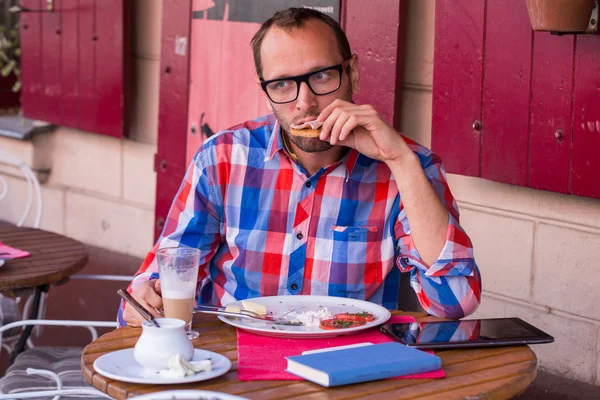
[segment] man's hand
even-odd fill
[[[400,134],[384,121],[373,107],[369,105],[358,105],[338,99],[322,110],[317,120],[324,123],[321,131],[320,140],[328,141],[333,145],[341,145],[351,147],[369,157],[389,164],[403,161],[414,156],[412,152]]]
[[[142,283],[131,293],[132,297],[157,318],[163,317],[156,310],[163,308],[163,304],[160,287],[160,280],[151,280]],[[128,325],[137,327],[141,325],[144,321],[143,317],[127,302],[123,314],[123,318]]]
[[[412,238],[424,262],[431,266],[437,259],[444,246],[448,222],[448,213],[429,181],[417,157],[408,146],[400,134],[385,122],[370,105],[358,105],[337,99],[323,110],[317,120],[324,122],[320,138],[328,141],[333,145],[342,145],[350,147],[369,157],[386,163],[395,179],[410,226]]]

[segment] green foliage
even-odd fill
[[[21,52],[19,36],[19,27],[18,24],[12,28],[9,28],[3,25],[0,25],[0,76],[7,77],[12,74],[16,77],[16,81],[12,88],[13,92],[19,92],[21,88],[21,77],[20,60]]]

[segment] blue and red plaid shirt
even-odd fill
[[[471,241],[459,224],[459,211],[448,186],[440,158],[429,150],[407,139],[409,146],[418,156],[425,173],[449,214],[445,245],[437,261],[430,266],[423,262],[412,240],[409,223],[393,176],[387,165],[350,149],[339,162],[323,168],[312,176],[290,156],[283,144],[279,125],[273,115],[267,115],[221,132],[205,141],[195,156],[173,203],[160,238],[147,256],[130,287],[130,291],[143,281],[159,277],[155,251],[162,247],[185,246],[201,249],[201,258],[197,292],[199,304],[225,305],[236,300],[273,295],[330,295],[366,300],[396,309],[400,271],[411,271],[411,284],[426,311],[440,317],[458,318],[473,312],[479,304],[481,288],[480,274],[474,260]],[[124,324],[121,313],[118,320]]]

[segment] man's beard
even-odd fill
[[[273,112],[280,124],[282,131],[282,135],[285,135],[284,141],[286,138],[301,150],[308,153],[323,152],[329,150],[334,146],[329,143],[330,142],[322,141],[318,138],[303,137],[290,134],[289,131],[290,126],[296,123],[283,118],[273,107]],[[296,122],[311,117],[316,119],[321,111],[317,112],[312,111],[302,116],[296,117]],[[348,101],[352,102],[352,93],[350,88],[342,99]]]

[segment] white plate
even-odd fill
[[[194,382],[206,380],[225,374],[231,367],[231,363],[228,358],[220,354],[204,350],[195,349],[194,354],[193,361],[198,361],[211,358],[212,364],[212,372],[201,372],[191,376],[187,376],[183,378],[162,378],[156,373],[144,368],[134,359],[134,348],[129,348],[108,353],[96,359],[93,365],[95,370],[100,374],[106,377],[124,382],[146,384],[176,384]]]
[[[391,317],[391,313],[382,306],[366,301],[346,298],[326,296],[297,295],[293,296],[279,296],[261,297],[248,299],[252,302],[265,305],[269,314],[273,316],[279,316],[293,310],[298,313],[308,311],[318,311],[325,306],[332,315],[346,312],[355,313],[364,311],[373,314],[375,319],[361,326],[343,329],[324,330],[317,326],[298,326],[274,325],[273,323],[243,319],[232,319],[228,317],[217,316],[224,322],[235,327],[265,336],[296,338],[322,338],[340,336],[355,333],[383,324]],[[230,304],[241,306],[241,300]]]
[[[131,400],[205,400],[246,400],[246,399],[238,396],[222,393],[212,391],[198,390],[174,390],[170,391],[165,391],[148,394],[128,399]]]
[[[5,261],[6,260],[0,259],[0,267],[4,265]]]

